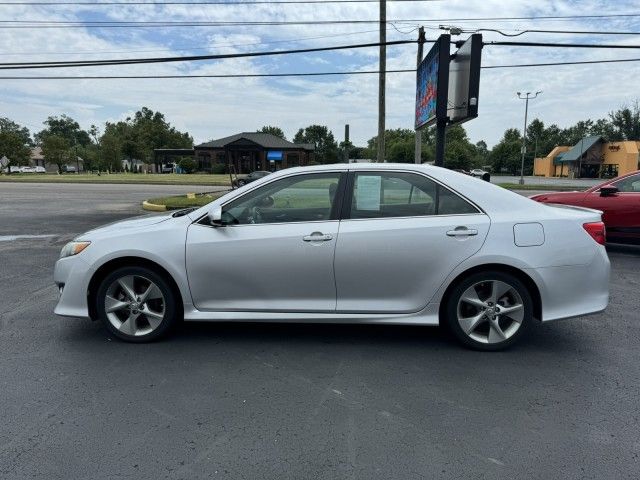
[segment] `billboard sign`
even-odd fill
[[[415,115],[415,129],[430,125],[440,120],[446,120],[447,112],[447,106],[449,67],[450,43],[450,35],[441,35],[419,66],[417,70],[416,102]]]
[[[478,116],[478,98],[479,94],[482,44],[482,34],[474,34],[459,48],[450,60],[448,87],[447,115],[449,119],[449,124],[462,123]]]

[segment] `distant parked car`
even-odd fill
[[[36,166],[35,168],[34,166],[35,172],[36,173],[46,173],[46,169],[44,167],[40,166]]]
[[[175,164],[173,163],[169,163],[167,164],[163,164],[162,167],[161,171],[163,174],[166,173],[173,173],[175,170]]]
[[[243,177],[238,178],[238,179],[233,181],[233,187],[240,187],[269,175],[272,172],[266,171],[254,171]]]
[[[581,192],[561,192],[535,195],[530,198],[543,203],[571,205],[599,210],[603,212],[603,218],[607,231],[607,240],[616,243],[625,243],[640,244],[640,170],[626,175],[612,179]]]
[[[63,170],[64,172],[69,173],[76,173],[76,167],[72,165],[66,165]]]
[[[35,167],[27,166],[23,166],[21,167],[20,168],[20,173],[36,173],[36,169]]]
[[[471,176],[478,177],[484,177],[482,176],[489,172],[484,171],[486,170],[478,169],[473,169],[469,172]]]

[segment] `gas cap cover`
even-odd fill
[[[541,223],[517,223],[513,228],[515,245],[519,247],[530,247],[543,245],[545,240],[544,229]]]

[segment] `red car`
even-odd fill
[[[534,195],[530,198],[539,202],[572,205],[600,210],[604,212],[603,218],[606,228],[608,241],[616,243],[625,243],[640,244],[640,170],[611,180],[581,192],[563,192]]]

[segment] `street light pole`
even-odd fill
[[[542,93],[542,91],[537,91],[533,97],[531,92],[527,92],[523,97],[521,92],[517,92],[518,98],[525,100],[525,112],[523,134],[523,139],[521,155],[521,174],[519,182],[520,186],[524,184],[524,180],[523,175],[525,158],[526,150],[527,130],[528,112],[528,104],[530,99],[534,99],[538,97],[538,95]]]

